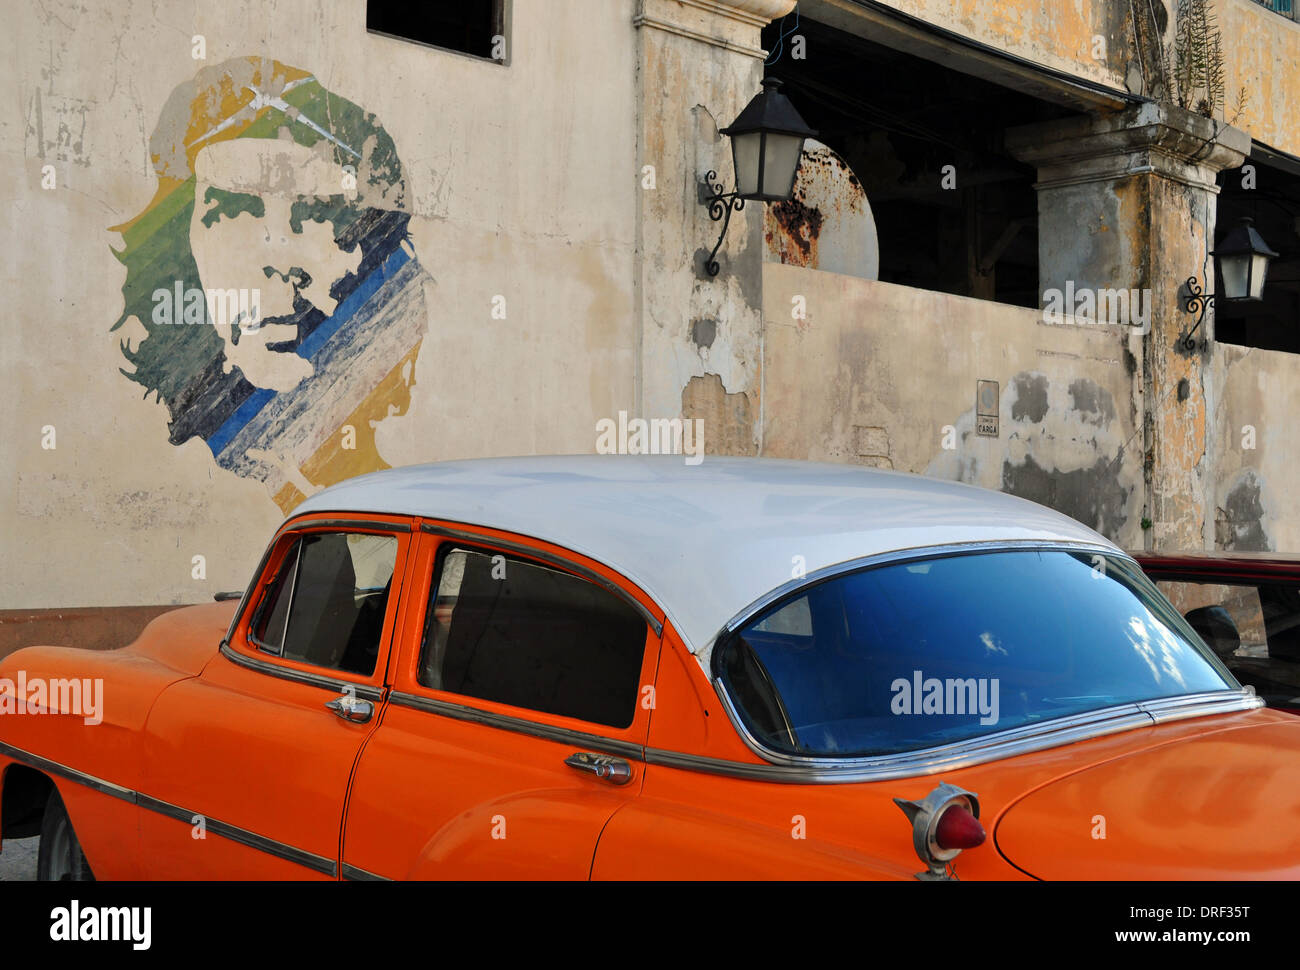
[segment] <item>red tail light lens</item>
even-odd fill
[[[935,843],[943,850],[957,850],[973,848],[980,845],[985,841],[986,833],[982,825],[968,809],[959,804],[953,804],[945,810],[940,818],[934,831]]]

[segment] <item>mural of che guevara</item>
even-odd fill
[[[125,242],[117,257],[125,265],[124,308],[113,329],[138,319],[148,336],[121,341],[125,374],[168,407],[171,444],[201,437],[221,467],[264,482],[286,514],[311,491],[362,472],[388,467],[376,450],[373,425],[408,408],[415,361],[427,323],[423,271],[409,239],[407,187],[394,143],[372,113],[327,90],[307,71],[259,57],[245,57],[202,69],[168,97],[149,147],[159,186],[149,206],[117,230]]]

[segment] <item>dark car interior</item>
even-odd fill
[[[1214,651],[1241,684],[1252,688],[1269,706],[1292,710],[1300,710],[1300,588],[1283,583],[1261,583],[1248,587],[1239,582],[1224,584],[1234,593],[1221,604],[1202,606],[1186,611],[1185,617],[1194,630]],[[1241,624],[1249,624],[1252,618],[1242,606],[1243,593],[1249,593],[1250,613],[1257,613],[1262,626],[1264,644],[1251,644],[1243,637]],[[1207,580],[1202,585],[1216,587],[1221,585]]]

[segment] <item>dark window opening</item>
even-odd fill
[[[636,610],[613,594],[571,574],[529,561],[483,551],[455,548],[443,553],[430,601],[418,678],[423,686],[537,711],[620,728],[630,727],[634,717],[648,627]]]
[[[1253,172],[1242,168],[1223,170],[1217,179],[1220,190],[1216,214],[1216,239],[1221,239],[1245,216],[1254,220],[1254,226],[1266,243],[1280,256],[1269,263],[1262,301],[1229,302],[1217,297],[1214,308],[1216,341],[1267,350],[1300,353],[1300,164],[1290,171],[1252,156],[1244,163],[1253,167]],[[1194,275],[1209,293],[1221,288],[1212,256],[1206,267],[1194,266],[1187,275]]]
[[[797,32],[804,37],[804,59],[793,59],[788,37],[781,57],[766,70],[786,83],[783,89],[821,140],[845,159],[863,186],[877,226],[882,281],[1035,308],[1040,307],[1035,169],[1010,157],[1003,145],[1005,129],[1071,115],[1065,108],[803,18]],[[777,49],[780,22],[764,30],[764,48]],[[956,188],[944,188],[945,166],[951,165]]]
[[[505,33],[505,0],[458,0],[454,3],[411,4],[394,0],[367,0],[366,26],[369,31],[493,60],[505,60],[503,37]]]

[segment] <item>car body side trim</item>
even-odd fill
[[[337,874],[337,866],[333,860],[181,807],[115,784],[86,773],[0,742],[0,753],[30,767],[50,773],[136,805],[141,808],[193,826],[195,817],[202,819],[206,830],[227,839],[333,877]]]
[[[0,742],[0,754],[11,758],[28,766],[66,779],[93,789],[107,795],[132,803],[136,802],[136,793],[132,790],[112,783],[89,774]]]
[[[349,881],[393,881],[388,878],[346,863],[342,867],[342,878]]]
[[[195,819],[201,819],[206,830],[229,840],[286,860],[332,877],[337,875],[336,863],[332,860],[227,823],[193,812],[143,794],[137,794],[136,803],[143,808],[190,825],[198,824]]]
[[[220,654],[238,665],[272,676],[342,693],[351,692],[357,697],[377,703],[381,701],[383,693],[381,688],[308,672],[282,667],[276,664],[243,655],[226,643],[221,643]]]
[[[451,529],[423,522],[420,531],[441,537],[470,543],[477,546],[490,546],[519,554],[580,575],[619,597],[633,607],[652,628],[656,636],[662,636],[663,623],[654,616],[646,606],[620,586],[597,572],[570,560],[527,545],[496,537],[467,531]]]
[[[536,723],[523,718],[483,710],[447,701],[394,691],[389,696],[389,704],[411,708],[439,715],[564,743],[571,743],[578,747],[643,761],[644,747],[633,742],[619,740],[566,728]]]

